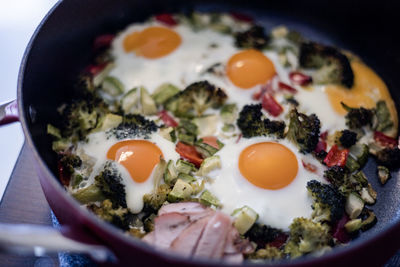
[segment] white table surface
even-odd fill
[[[0,95],[0,103],[7,102],[16,98],[17,78],[20,64],[25,48],[29,41],[35,29],[47,12],[57,1],[53,0],[0,0]],[[4,191],[17,159],[24,140],[23,134],[19,122],[6,126],[0,128],[0,201]]]

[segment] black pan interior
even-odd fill
[[[400,61],[400,55],[397,22],[397,4],[393,1],[347,1],[343,0],[331,1],[292,1],[288,0],[272,1],[223,1],[171,1],[81,0],[62,1],[59,7],[43,26],[32,44],[21,80],[24,114],[34,143],[40,155],[54,173],[56,173],[56,156],[51,150],[51,141],[46,134],[46,123],[60,124],[56,111],[57,107],[77,95],[73,89],[79,72],[91,61],[91,42],[97,35],[105,33],[114,33],[130,23],[146,19],[149,15],[160,12],[188,11],[192,9],[229,11],[234,10],[252,15],[268,29],[277,25],[284,24],[299,31],[311,39],[345,48],[356,53],[384,79],[390,89],[398,109],[400,104],[400,78],[398,72]],[[379,232],[385,225],[400,221],[400,180],[397,179],[398,173],[393,173],[393,177],[383,188],[377,181],[374,162],[370,160],[365,170],[371,182],[378,192],[378,202],[373,207],[379,220],[376,226],[364,234],[362,238]]]

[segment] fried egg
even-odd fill
[[[206,184],[207,189],[217,197],[222,204],[222,211],[230,215],[236,209],[247,205],[256,211],[259,216],[259,222],[287,230],[293,219],[297,217],[310,217],[312,211],[311,206],[312,202],[307,192],[306,185],[308,181],[314,179],[322,181],[324,167],[311,156],[300,154],[297,147],[285,139],[275,139],[267,137],[258,137],[250,139],[241,138],[239,142],[227,143],[217,154],[221,159],[221,169],[215,170],[208,174],[210,182]],[[303,161],[316,166],[315,172],[311,172],[303,167]]]
[[[95,163],[93,170],[87,182],[88,185],[94,182],[94,177],[102,171],[104,166],[105,162],[110,161],[114,162],[122,178],[122,182],[125,186],[127,205],[131,212],[136,213],[140,212],[143,207],[143,195],[153,191],[155,184],[154,171],[161,158],[175,161],[179,158],[179,154],[175,150],[175,144],[161,137],[157,132],[153,134],[147,139],[133,139],[117,140],[114,136],[109,136],[104,132],[89,134],[87,142],[82,142],[78,144],[77,150],[94,159]]]

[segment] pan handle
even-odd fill
[[[0,105],[0,126],[3,125],[18,121],[19,121],[18,107],[17,100],[13,100],[13,101],[3,104]]]
[[[98,262],[116,262],[116,257],[109,249],[103,246],[84,243],[71,239],[63,235],[62,232],[68,232],[68,229],[63,229],[63,226],[60,230],[47,226],[23,224],[8,224],[0,223],[0,252],[17,253],[17,254],[41,256],[61,252],[68,252],[84,254],[89,256],[94,260]]]

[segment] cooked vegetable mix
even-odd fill
[[[134,24],[116,35],[105,35],[108,44],[98,50],[94,63],[83,71],[76,88],[78,98],[59,107],[60,119],[47,125],[47,131],[53,140],[52,147],[57,156],[60,181],[76,200],[103,220],[157,248],[178,252],[187,257],[220,259],[227,262],[266,261],[300,257],[311,253],[322,254],[357,237],[358,233],[370,229],[378,219],[372,209],[379,197],[370,183],[370,179],[378,179],[382,185],[392,182],[391,172],[400,166],[400,151],[397,136],[398,118],[393,102],[383,81],[358,58],[338,48],[314,42],[283,26],[267,30],[246,15],[193,12],[189,14],[163,14],[152,17],[147,22]],[[362,172],[371,154],[378,164],[375,177],[368,177]],[[375,88],[372,95],[368,88]]]

